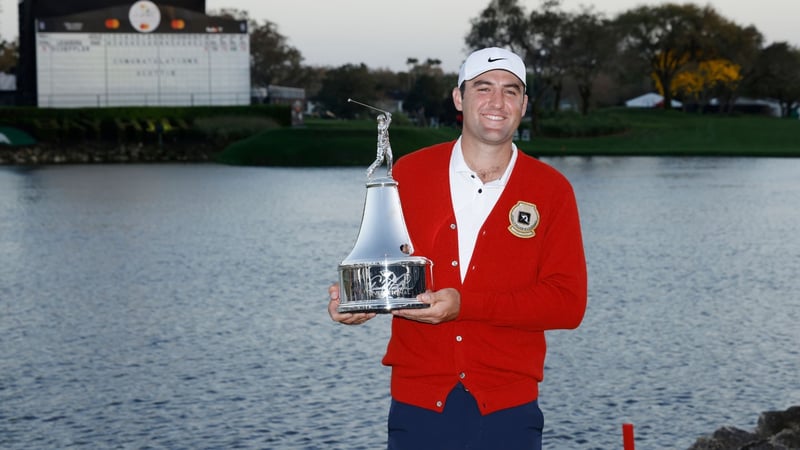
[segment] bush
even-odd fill
[[[543,117],[540,121],[539,125],[540,129],[540,134],[545,137],[559,138],[576,137],[594,137],[605,136],[623,133],[630,128],[620,117],[610,114],[594,114],[585,116],[575,113],[559,113],[551,116]]]
[[[199,118],[194,121],[194,131],[211,141],[224,143],[246,138],[267,130],[279,128],[280,126],[274,119],[267,117],[218,116],[220,117],[209,117]]]
[[[291,125],[290,107],[286,105],[249,105],[245,106],[159,107],[77,108],[64,109],[25,107],[0,108],[0,123],[24,130],[40,141],[51,143],[64,143],[97,140],[104,140],[124,142],[136,142],[155,138],[160,131],[167,135],[192,139],[209,139],[224,142],[242,138],[271,127]]]

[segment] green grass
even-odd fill
[[[588,138],[537,138],[522,144],[527,152],[540,155],[647,155],[670,156],[750,156],[793,157],[800,156],[800,120],[755,116],[700,115],[675,111],[614,109],[600,113],[612,116],[627,124],[625,132],[607,136]]]
[[[307,122],[305,127],[269,129],[251,137],[237,142],[227,147],[217,158],[218,162],[240,165],[306,166],[368,165],[376,159],[377,131],[377,124],[373,121],[312,120]],[[404,154],[421,147],[456,138],[459,132],[452,128],[433,129],[409,126],[394,126],[390,127],[390,139],[393,154],[395,159]]]
[[[611,109],[594,113],[588,118],[573,117],[565,120],[563,116],[542,119],[542,129],[551,134],[585,134],[585,130],[576,131],[576,121],[593,122],[595,128],[609,127],[615,134],[596,137],[559,137],[533,136],[530,141],[516,142],[527,153],[539,156],[568,155],[593,156],[714,156],[800,157],[800,120],[753,116],[700,115],[676,111]],[[269,129],[228,146],[218,157],[219,162],[244,165],[311,166],[342,166],[355,165],[368,166],[376,157],[377,130],[375,121],[355,121],[309,120],[303,128],[283,128]],[[395,158],[421,147],[456,138],[459,133],[457,129],[444,127],[436,129],[397,125],[393,124],[390,130],[390,137]]]
[[[194,130],[207,139],[224,142],[230,142],[252,136],[267,129],[274,129],[282,127],[273,119],[265,116],[219,116],[215,117],[206,117],[195,119],[193,125]]]

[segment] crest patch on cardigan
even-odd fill
[[[518,201],[512,208],[509,213],[510,226],[508,228],[511,233],[521,238],[530,238],[535,236],[535,230],[539,223],[540,217],[536,205],[528,202]]]

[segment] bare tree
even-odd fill
[[[794,47],[785,42],[777,42],[764,49],[759,56],[754,76],[751,82],[751,89],[754,93],[775,99],[779,102],[782,116],[787,118],[793,109],[800,107],[800,49]]]
[[[528,82],[528,93],[533,111],[532,120],[532,129],[538,129],[538,112],[541,108],[547,95],[554,94],[553,108],[558,108],[565,70],[565,64],[560,46],[561,31],[567,17],[560,9],[561,0],[543,0],[540,9],[527,15],[517,0],[492,0],[489,5],[478,18],[471,20],[472,27],[466,38],[466,43],[470,49],[493,46],[506,47],[522,57],[534,78]]]
[[[596,13],[591,8],[585,8],[579,13],[568,17],[563,30],[562,46],[568,74],[575,80],[581,101],[580,110],[583,115],[588,114],[591,103],[594,81],[603,69],[608,66],[615,54],[615,35],[609,31],[608,21],[603,15]]]

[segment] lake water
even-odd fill
[[[143,449],[377,449],[385,447],[389,370],[379,364],[389,333],[389,317],[382,316],[359,328],[336,325],[327,317],[327,287],[356,238],[365,192],[362,168],[308,169],[231,167],[214,165],[135,165],[0,168],[0,449],[86,448]],[[621,424],[627,421],[635,425],[637,449],[686,449],[700,436],[726,425],[752,430],[761,411],[800,405],[800,237],[800,159],[548,158],[573,181],[581,212],[589,270],[589,307],[579,330],[552,332],[540,402],[546,420],[546,449],[621,449]]]

